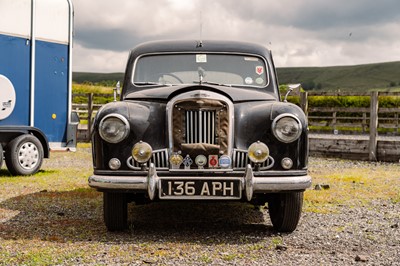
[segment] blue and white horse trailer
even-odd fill
[[[71,0],[0,0],[0,163],[0,167],[4,158],[10,173],[14,175],[28,175],[33,174],[39,170],[42,164],[43,158],[49,158],[50,149],[76,149],[76,122],[71,110],[72,56],[73,7]]]

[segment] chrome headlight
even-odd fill
[[[302,125],[299,119],[295,116],[291,114],[282,114],[277,117],[274,120],[272,124],[272,131],[275,137],[282,142],[286,143],[290,143],[296,140],[300,137],[302,130]]]
[[[125,139],[129,134],[130,129],[129,124],[129,123],[125,117],[119,114],[109,114],[102,119],[99,125],[99,133],[102,139],[110,143],[118,143]]]

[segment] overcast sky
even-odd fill
[[[238,0],[73,0],[75,12],[74,71],[97,72],[123,72],[130,49],[144,41],[164,39],[199,39],[202,31],[202,39],[242,40],[259,43],[272,50],[275,62],[278,67],[350,65],[394,61],[400,61],[400,0]]]

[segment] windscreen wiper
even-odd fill
[[[219,86],[232,87],[232,85],[230,84],[226,84],[214,82],[206,81],[201,81],[201,83],[197,82],[194,83],[199,83],[200,85],[203,84],[215,85]]]
[[[147,82],[134,82],[134,84],[139,85],[151,85],[166,86],[173,86],[170,84],[165,84],[157,82],[151,82],[145,81]]]

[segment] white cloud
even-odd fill
[[[91,49],[83,47],[79,45],[75,45],[73,48],[73,71],[78,72],[98,72],[107,73],[116,72],[120,72],[124,71],[125,67],[128,57],[128,52],[118,52],[110,50]]]
[[[132,1],[118,0],[111,1],[75,0],[75,33],[74,71],[109,72],[123,71],[129,50],[140,42],[158,39],[200,39],[200,24],[202,24],[202,39],[229,39],[256,42],[272,49],[276,66],[322,66],[356,64],[400,60],[400,44],[398,40],[400,33],[400,2],[396,0],[351,0],[324,1],[314,0],[297,1],[293,0],[248,0],[244,1],[222,0],[136,0]]]

